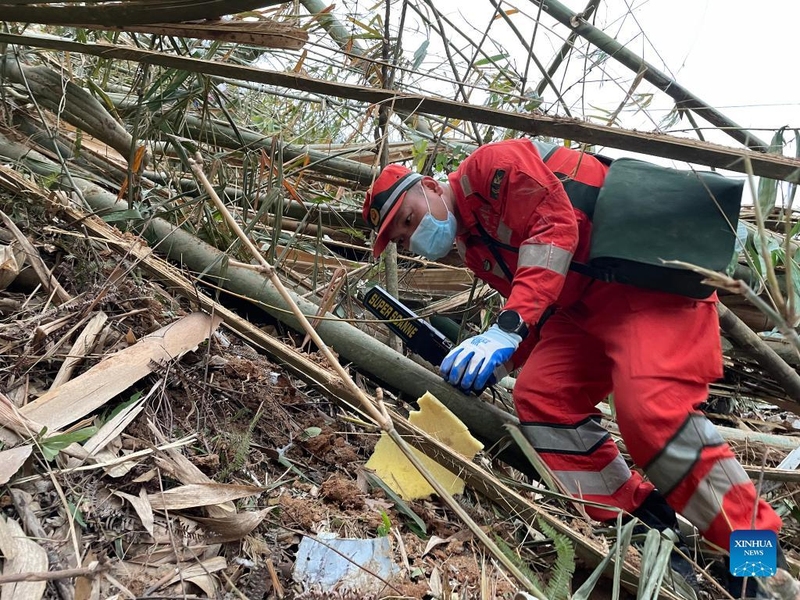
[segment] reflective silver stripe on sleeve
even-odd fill
[[[422,174],[414,173],[410,173],[405,181],[395,189],[389,197],[384,203],[380,210],[380,220],[382,222],[386,215],[395,203],[398,197],[423,178]]]
[[[666,444],[658,456],[645,467],[645,472],[652,482],[666,495],[676,487],[691,470],[705,447],[716,446],[725,442],[714,426],[705,416],[697,414],[690,414],[675,436]]]
[[[511,244],[512,229],[506,224],[502,221],[499,221],[497,229],[497,239],[501,242],[505,244]]]
[[[681,514],[702,532],[707,531],[713,521],[722,511],[722,503],[725,495],[733,486],[751,482],[749,477],[736,458],[726,458],[717,462],[701,481],[681,512]]]
[[[618,454],[607,466],[600,471],[553,471],[554,474],[570,493],[574,495],[603,495],[608,496],[612,495],[631,478],[631,472],[622,456]]]
[[[592,419],[574,426],[555,426],[543,424],[520,424],[521,429],[527,438],[538,452],[543,452],[586,455],[591,453],[610,437],[608,431],[596,420]]]
[[[467,175],[462,175],[460,179],[461,188],[464,196],[468,196],[473,193],[470,182]]]
[[[518,268],[529,267],[540,267],[557,273],[562,275],[566,275],[569,269],[573,254],[568,251],[551,244],[532,244],[528,243],[522,245],[519,250]]]

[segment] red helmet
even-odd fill
[[[378,232],[373,247],[373,253],[376,258],[381,254],[390,240],[388,236],[388,227],[401,205],[406,192],[424,177],[403,166],[392,164],[383,169],[367,193],[363,209],[363,218],[367,225]]]

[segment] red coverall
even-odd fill
[[[470,155],[449,178],[456,200],[460,224],[468,230],[455,240],[463,261],[475,274],[507,298],[505,308],[518,311],[532,332],[512,358],[515,368],[525,363],[514,389],[514,400],[524,433],[571,494],[633,512],[656,486],[673,508],[694,524],[707,540],[727,550],[731,530],[750,529],[756,494],[753,484],[719,433],[697,408],[707,397],[709,383],[723,375],[715,296],[703,302],[671,294],[593,280],[569,270],[570,261],[585,262],[588,258],[593,200],[606,175],[607,166],[593,156],[535,141],[520,139],[485,145]],[[630,470],[607,431],[600,424],[601,414],[595,406],[613,391],[617,422],[628,452],[650,481]],[[780,530],[781,520],[764,500],[757,501],[756,529]],[[601,521],[615,515],[611,511],[587,507],[587,513]],[[557,309],[536,334],[536,326],[550,306]]]

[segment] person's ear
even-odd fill
[[[429,176],[424,176],[420,183],[428,191],[430,191],[436,194],[443,195],[444,191],[440,183],[435,179]]]

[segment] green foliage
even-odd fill
[[[381,511],[382,524],[378,527],[376,532],[379,537],[387,537],[391,529],[391,522],[388,516],[385,511]]]
[[[361,231],[353,228],[345,227],[338,230],[341,232],[353,238],[363,241],[367,241],[367,236]]]
[[[413,170],[420,172],[423,170],[427,154],[426,154],[429,143],[427,139],[422,138],[418,138],[414,140],[412,147],[412,152]]]
[[[378,487],[383,490],[387,497],[398,511],[409,519],[407,523],[409,529],[419,537],[423,539],[427,536],[427,529],[424,522],[397,493],[393,490],[374,473],[365,472],[366,478],[373,487]]]
[[[759,180],[757,194],[757,203],[765,220],[776,204],[778,185],[778,181],[761,177]],[[769,146],[768,152],[775,154],[782,154],[784,143],[784,132],[787,127],[783,127],[775,132]]]
[[[540,517],[537,522],[541,531],[553,541],[557,556],[555,565],[545,592],[550,600],[565,600],[569,598],[572,578],[576,566],[575,561],[575,552],[572,542],[564,535],[559,533]]]
[[[312,426],[305,429],[300,436],[299,441],[303,442],[316,437],[320,435],[322,431],[321,427]]]
[[[90,438],[97,433],[98,428],[95,425],[90,427],[84,428],[68,433],[56,435],[41,439],[39,443],[43,456],[46,460],[51,461],[64,449],[73,443],[80,443]]]
[[[543,584],[537,574],[533,572],[521,558],[499,535],[495,534],[494,536],[496,544],[500,550],[523,574],[531,582],[541,588]]]
[[[789,190],[787,196],[788,200],[787,201],[788,206],[792,206],[797,189],[798,185],[795,183],[791,183],[789,186]],[[795,129],[795,158],[800,159],[800,129]],[[798,224],[800,225],[800,221]]]
[[[532,112],[539,108],[545,99],[534,91],[529,91],[524,94],[524,96],[527,100],[522,105],[523,110],[528,112]],[[509,129],[507,135],[513,135],[513,131]]]
[[[678,110],[677,105],[674,105],[667,115],[660,120],[659,124],[659,130],[669,130],[680,121],[683,115],[683,112]]]
[[[60,177],[59,173],[55,172],[49,174],[42,177],[41,179],[41,183],[44,187],[48,189],[52,189],[58,181]]]
[[[728,276],[733,276],[736,266],[738,265],[740,253],[747,248],[748,231],[745,223],[741,221],[737,222],[736,239],[732,259],[725,271]]]
[[[785,247],[777,234],[767,234],[767,247],[772,265],[777,268],[782,267],[791,271],[791,279],[792,287],[790,292],[793,296],[794,306],[800,306],[800,267],[796,259],[791,260],[786,256]],[[766,277],[767,267],[759,249],[761,244],[759,233],[754,225],[746,224],[748,237],[743,250],[750,256],[750,263],[762,281]],[[790,232],[790,237],[794,237],[800,229],[800,222]],[[737,233],[737,238],[741,234]]]
[[[450,151],[437,153],[434,159],[433,171],[442,177],[449,173],[456,170],[463,160],[466,158],[467,154],[463,148],[458,147]]]
[[[108,223],[112,223],[131,220],[141,221],[143,217],[139,210],[134,208],[135,209],[129,209],[113,212],[102,216],[103,220]]]
[[[82,511],[72,502],[68,501],[67,503],[69,512],[76,523],[80,526],[85,529],[87,525],[84,519]]]
[[[427,50],[431,41],[427,38],[417,49],[414,53],[413,58],[411,69],[414,70],[418,69],[427,55]]]
[[[641,560],[641,583],[637,591],[637,600],[657,600],[664,576],[669,568],[669,561],[673,546],[673,542],[665,537],[658,530],[650,529],[647,534]]]
[[[506,59],[510,56],[505,53],[501,53],[493,56],[486,57],[475,62],[473,66],[476,67],[484,66],[490,64],[494,64],[501,60]]]
[[[630,542],[634,527],[637,523],[637,519],[632,519],[625,525],[618,529],[619,534],[616,542],[605,557],[601,561],[579,589],[572,595],[572,600],[590,600],[593,596],[593,592],[596,585],[605,572],[613,557],[618,561],[624,561]]]
[[[232,459],[220,472],[217,478],[218,481],[226,481],[230,474],[239,470],[243,467],[250,453],[253,433],[262,413],[259,410],[252,419],[246,431],[242,434],[232,435],[233,440],[232,443],[235,448],[234,455]]]
[[[96,423],[97,427],[100,428],[123,411],[139,400],[142,395],[142,391],[137,391],[127,400],[114,407],[113,410],[106,410],[97,418]]]
[[[140,399],[142,395],[142,391],[138,391],[131,395],[131,396],[128,400],[121,403],[113,409],[109,416],[107,420],[111,420],[123,411],[129,407]]]

